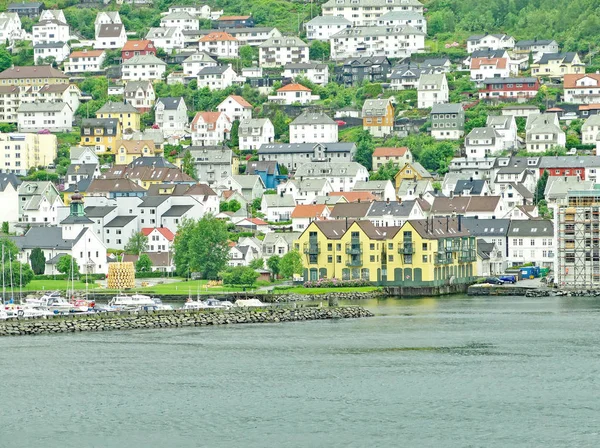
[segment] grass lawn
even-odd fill
[[[274,290],[274,294],[283,293],[311,295],[313,294],[315,295],[331,293],[339,292],[342,293],[354,292],[363,293],[376,291],[381,288],[373,286],[353,287],[319,288],[306,288],[301,286],[283,290]]]
[[[149,292],[157,294],[174,295],[185,295],[190,294],[193,296],[199,294],[205,294],[242,291],[244,289],[240,287],[222,287],[216,286],[207,288],[206,286],[208,282],[205,280],[197,280],[195,281],[182,281],[170,283],[158,284],[142,288],[138,288],[135,290],[142,292]],[[152,281],[157,279],[148,279]]]
[[[66,290],[68,286],[71,289],[71,284],[67,285],[67,280],[32,280],[30,283],[22,288],[23,291],[39,291]],[[84,282],[75,281],[74,286],[75,290],[85,290],[86,286]],[[97,289],[100,285],[90,283],[88,286],[88,290]],[[15,293],[19,290],[18,286],[14,287]]]

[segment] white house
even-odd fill
[[[322,112],[314,113],[308,112],[304,112],[290,123],[289,130],[289,142],[293,144],[298,143],[329,143],[338,141],[338,124],[327,115]]]
[[[146,40],[151,40],[156,48],[164,50],[168,55],[174,51],[179,51],[184,49],[184,34],[180,28],[170,27],[168,28],[157,27],[153,28],[150,28],[145,37]]]
[[[489,115],[486,122],[486,127],[490,127],[496,130],[496,132],[500,135],[503,142],[503,149],[517,148],[517,127],[515,118],[512,116],[495,116]]]
[[[33,102],[31,103],[21,103],[17,111],[18,128],[20,132],[38,132],[43,130],[47,130],[51,132],[71,132],[73,123],[73,112],[71,108],[67,103],[61,102]]]
[[[218,65],[218,62],[208,54],[203,52],[199,52],[191,55],[183,61],[182,66],[183,72],[185,76],[192,77],[196,77],[201,69],[205,67],[214,67]]]
[[[510,77],[512,73],[509,64],[508,58],[497,58],[477,57],[471,59],[470,68],[470,77],[472,81],[481,81],[492,78],[505,78]]]
[[[240,81],[236,73],[230,65],[219,65],[221,66],[205,67],[200,70],[197,75],[197,85],[198,89],[207,87],[211,90],[222,90]]]
[[[164,28],[170,27],[177,28],[184,30],[199,30],[200,28],[199,22],[198,18],[191,14],[187,12],[172,12],[162,17],[160,21],[160,26]]]
[[[504,141],[501,135],[492,127],[485,127],[481,128],[473,128],[469,134],[465,137],[465,151],[467,159],[481,159],[501,151],[504,149]]]
[[[296,103],[303,104],[307,104],[313,101],[317,101],[321,98],[317,95],[313,95],[311,89],[308,88],[300,84],[292,83],[277,89],[276,95],[269,95],[267,100],[286,105],[291,105]]]
[[[514,38],[505,34],[490,34],[486,35],[476,35],[470,36],[467,40],[467,52],[472,53],[479,50],[509,50],[515,48],[515,42]]]
[[[34,46],[34,60],[36,65],[42,65],[47,63],[48,58],[52,58],[58,65],[68,58],[70,52],[70,48],[68,44],[64,42],[57,42],[55,43],[40,43]]]
[[[582,136],[581,144],[592,145],[596,145],[600,131],[600,115],[596,114],[597,115],[592,115],[586,119],[582,126],[581,130]]]
[[[34,47],[39,44],[50,43],[67,43],[70,39],[70,27],[66,23],[53,19],[49,20],[43,20],[32,26],[32,42]]]
[[[261,203],[261,212],[265,214],[267,221],[272,222],[288,221],[291,220],[291,216],[296,206],[296,203],[291,195],[277,194],[271,194],[267,195],[263,195]]]
[[[248,120],[252,118],[252,105],[241,96],[237,95],[230,95],[217,106],[217,111],[224,113],[229,119],[232,122],[236,120]]]
[[[422,13],[410,11],[391,11],[384,14],[378,19],[377,24],[379,26],[393,27],[404,26],[410,26],[426,34],[427,32],[427,22]]]
[[[529,152],[544,152],[554,147],[565,147],[566,143],[566,134],[561,128],[557,114],[546,113],[544,114],[530,115],[527,120],[526,127],[526,150]]]
[[[123,94],[125,101],[133,106],[142,113],[149,112],[153,108],[156,98],[155,91],[151,82],[146,80],[147,81],[128,81],[125,86]]]
[[[317,16],[306,23],[306,36],[309,41],[315,40],[328,41],[331,36],[344,29],[352,27],[352,22],[340,16]]]
[[[423,4],[417,0],[372,0],[369,2],[361,2],[357,0],[329,0],[322,5],[322,16],[341,16],[352,22],[354,26],[370,26],[375,25],[382,16],[390,11],[408,11],[423,14]]]
[[[421,109],[430,108],[435,104],[439,104],[448,103],[449,99],[449,90],[446,76],[443,74],[422,74],[419,79],[417,90],[418,94],[418,108]]]
[[[214,31],[198,39],[199,51],[206,52],[222,58],[234,59],[239,57],[240,42],[229,33],[222,31]]]
[[[548,220],[513,220],[510,224],[508,232],[508,262],[509,266],[520,265],[533,261],[538,265],[544,267],[553,267],[554,259],[554,255],[557,248],[554,235],[554,227],[552,221]]]
[[[259,45],[259,65],[262,67],[278,67],[283,66],[289,63],[305,63],[309,62],[309,49],[308,45],[298,37],[294,36],[284,36],[280,37],[273,37],[267,40],[263,43]]]
[[[183,97],[164,97],[162,98],[158,98],[155,105],[155,121],[165,137],[175,136],[176,135],[183,136],[187,131],[189,121],[187,113],[188,110]]]
[[[262,144],[274,143],[274,128],[272,122],[267,117],[262,119],[242,119],[238,128],[239,142],[239,149],[243,151],[246,150],[258,150]]]
[[[100,72],[106,57],[106,54],[104,50],[84,50],[80,51],[73,51],[64,65],[64,73],[91,73]]]
[[[593,74],[566,74],[563,79],[564,89],[564,101],[568,103],[581,104],[595,104],[600,103],[600,73]]]
[[[15,225],[18,221],[19,217],[19,210],[18,189],[21,182],[14,173],[0,173],[0,201],[3,205],[2,220],[9,223],[9,232],[15,232]]]
[[[406,58],[417,52],[424,51],[425,45],[425,33],[410,26],[386,27],[370,26],[347,28],[340,31],[330,37],[331,55],[331,60],[340,60],[359,57],[367,55],[372,56],[385,56],[391,58]]]
[[[372,202],[366,215],[366,219],[370,221],[377,227],[398,226],[402,226],[406,221],[410,220],[425,219],[426,216],[416,200],[399,201],[391,200],[386,201],[378,201]]]
[[[21,21],[17,13],[0,12],[0,41],[5,42],[8,40],[11,45],[16,41],[24,40],[25,36],[25,30],[22,29]]]
[[[101,26],[109,24],[121,24],[122,22],[118,11],[108,11],[104,12],[102,11],[97,14],[95,21],[95,36],[97,37]]]
[[[103,235],[104,243],[107,247],[112,249],[123,250],[131,237],[138,231],[138,215],[120,215],[104,225],[104,230]]]
[[[320,63],[308,62],[310,63],[294,63],[286,64],[284,68],[283,75],[284,78],[291,78],[295,80],[296,78],[301,77],[305,78],[311,82],[318,85],[327,85],[329,78],[328,64]]]
[[[135,56],[123,62],[122,67],[122,79],[125,81],[134,81],[138,80],[145,81],[157,81],[162,79],[166,70],[166,63],[150,53],[149,55],[141,55]]]
[[[94,44],[94,49],[120,49],[125,45],[127,38],[124,25],[122,24],[105,24],[100,26]]]
[[[224,113],[218,112],[198,112],[192,121],[191,127],[192,143],[195,146],[212,146],[221,145],[224,141],[228,139],[231,128],[231,123],[229,119]]]
[[[148,238],[148,252],[169,252],[171,251],[175,236],[173,232],[169,228],[163,227],[144,227],[139,231]]]
[[[369,174],[367,168],[356,162],[339,163],[335,162],[313,162],[311,163],[306,163],[298,167],[295,173],[295,179],[316,179],[327,178],[329,181],[334,191],[345,192],[353,191],[355,184],[360,181],[365,181],[369,179]]]
[[[27,181],[20,184],[18,188],[19,200],[19,223],[37,225],[54,225],[58,224],[58,209],[64,205],[57,188],[50,182],[39,181],[37,182]]]
[[[327,178],[316,179],[312,178],[308,179],[302,179],[297,178],[293,179],[290,179],[277,185],[277,194],[282,195],[280,194],[290,195],[293,199],[295,204],[306,205],[315,203],[318,197],[326,197],[334,191],[332,186]]]

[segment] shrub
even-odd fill
[[[316,281],[307,281],[302,285],[306,288],[325,288],[348,287],[352,287],[371,286],[371,282],[367,280],[363,279],[356,279],[342,280],[334,278],[329,279],[325,278],[322,278]]]

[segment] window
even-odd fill
[[[333,247],[333,244],[332,243],[328,243],[327,245],[327,249],[328,251],[332,251]]]

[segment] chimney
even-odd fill
[[[345,217],[345,228],[347,231],[348,227],[348,217]]]
[[[449,218],[450,220],[449,216],[446,216],[446,231],[448,234],[449,230]]]
[[[469,178],[470,182],[473,182],[473,177],[471,177]]]
[[[462,230],[462,215],[458,215],[458,232],[461,232]]]
[[[386,201],[386,206],[389,206],[390,202],[389,198],[387,198]]]
[[[357,201],[359,204],[361,202],[360,198],[358,198]]]
[[[284,195],[283,189],[280,193],[280,197],[283,197]]]
[[[429,233],[429,221],[430,220],[426,219],[426,233]]]

